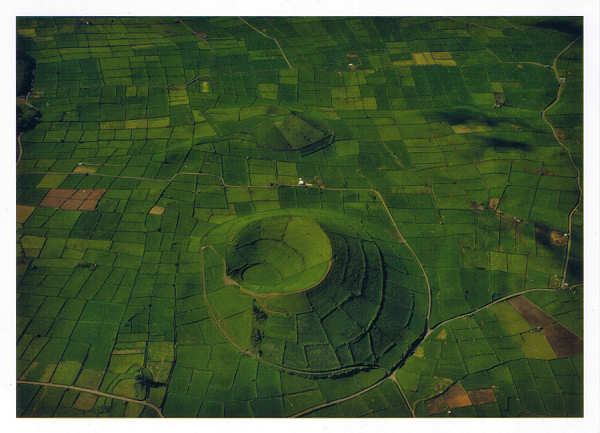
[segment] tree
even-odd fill
[[[36,126],[39,121],[41,117],[41,113],[32,109],[26,108],[24,110],[21,106],[17,105],[16,108],[17,130],[17,134],[31,129]]]
[[[267,319],[267,315],[258,305],[254,304],[253,306],[253,310],[254,316],[257,322],[263,322]]]
[[[146,389],[151,388],[163,387],[167,385],[165,383],[154,381],[152,373],[149,369],[143,367],[138,370],[138,374],[135,377],[136,383],[146,388]]]
[[[263,336],[262,332],[257,328],[253,328],[251,334],[251,340],[253,345],[256,346],[260,344],[262,342]]]

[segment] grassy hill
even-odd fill
[[[583,47],[581,18],[521,17],[91,17],[18,17],[20,92],[26,92],[30,64],[36,76],[27,102],[39,111],[38,122],[20,136],[23,148],[17,168],[16,287],[17,417],[288,417],[558,417],[583,415],[583,86]]]

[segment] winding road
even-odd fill
[[[559,85],[556,98],[551,104],[542,111],[542,118],[550,127],[555,138],[561,147],[566,151],[573,166],[577,172],[577,178],[579,194],[577,203],[569,215],[569,238],[563,274],[561,287],[565,287],[567,269],[570,253],[572,238],[572,218],[574,213],[578,208],[580,204],[582,191],[581,184],[581,174],[568,147],[560,139],[555,128],[552,124],[546,117],[546,113],[558,103],[564,89],[565,81],[561,80],[557,67],[557,63],[559,59],[579,38],[571,42],[557,54],[553,61],[552,68]],[[434,330],[449,323],[449,322],[471,316],[481,311],[494,305],[511,299],[524,294],[539,291],[556,291],[556,288],[533,288],[514,293],[490,302],[474,310],[446,320],[437,324],[432,327],[427,326],[427,331],[424,337],[419,344],[421,344],[432,334]],[[343,398],[328,403],[324,403],[305,410],[293,416],[303,416],[322,408],[346,401],[352,398],[360,396],[366,392],[375,388],[389,378],[395,379],[395,374],[402,365],[400,365],[385,377],[367,388]],[[397,226],[382,197],[377,191],[372,190],[382,202],[394,226],[399,233]],[[420,261],[418,261],[424,274],[428,284],[429,294],[429,305],[427,317],[429,322],[431,303],[431,291],[426,273]],[[396,380],[402,395],[411,411],[411,415],[415,417],[414,407],[409,404],[407,399],[399,384]],[[568,287],[571,288],[577,287],[582,285],[582,283],[577,283]],[[407,245],[415,257],[414,251]],[[539,64],[537,65],[547,67],[546,65]],[[403,238],[400,233],[400,238],[405,242]]]
[[[414,411],[414,407],[410,405],[408,400],[395,376],[396,372],[403,366],[401,365],[370,386],[366,388],[341,399],[336,400],[329,402],[320,404],[311,408],[306,409],[292,416],[293,417],[303,416],[318,410],[359,396],[375,388],[388,379],[392,380],[398,385],[399,389],[411,412],[412,416],[415,416]],[[518,292],[490,302],[474,310],[446,320],[429,329],[425,336],[420,343],[421,344],[432,334],[434,330],[455,320],[461,319],[475,314],[498,303],[506,301],[524,294],[539,291],[557,291],[553,288],[534,288]]]
[[[406,245],[421,270],[427,287],[428,297],[428,304],[426,317],[425,332],[419,344],[423,343],[435,330],[453,321],[468,317],[494,305],[524,294],[539,291],[556,291],[552,288],[533,288],[514,293],[490,302],[476,309],[430,326],[430,321],[432,305],[432,291],[430,281],[424,266],[415,252],[401,233],[396,222],[381,193],[374,188],[336,188],[330,187],[289,185],[293,187],[306,188],[315,188],[336,191],[367,191],[373,193],[381,203],[393,227],[400,242]],[[552,68],[559,85],[555,100],[541,112],[542,119],[551,128],[553,135],[560,146],[566,151],[571,162],[577,173],[577,183],[579,191],[577,203],[570,212],[568,217],[569,235],[565,261],[563,270],[561,287],[565,285],[572,241],[572,232],[573,216],[580,206],[582,194],[581,173],[568,146],[562,142],[556,129],[548,119],[546,114],[559,103],[566,81],[561,79],[557,66],[558,59],[572,47],[579,38],[572,41],[555,56]],[[302,417],[323,408],[335,405],[362,395],[374,389],[387,380],[392,380],[398,388],[410,411],[412,417],[415,417],[415,412],[403,390],[395,376],[396,372],[403,366],[399,366],[371,385],[345,397],[311,407],[296,413],[291,417]],[[45,382],[37,382],[17,379],[16,383],[67,389],[94,394],[103,397],[110,398],[143,405],[149,407],[157,413],[159,417],[163,417],[161,409],[152,403],[106,393],[101,391],[70,385],[63,385]],[[162,179],[102,174],[94,175],[118,178],[145,180],[170,183],[179,175],[208,175],[218,177],[224,188],[258,188],[265,189],[274,187],[270,185],[258,185],[246,186],[226,184],[221,176],[204,173],[190,172],[178,172],[169,179]],[[203,289],[203,295],[212,319],[221,333],[237,350],[246,355],[257,358],[257,355],[239,346],[230,338],[222,327],[221,322],[210,306],[203,277],[202,283]],[[267,35],[249,23],[243,18],[238,18],[261,35],[274,41],[279,49],[288,67],[293,68],[276,38]],[[23,153],[20,133],[16,139],[19,146],[19,152],[17,160],[18,166]],[[59,174],[55,171],[23,171],[28,173]],[[540,63],[532,62],[520,62],[535,64],[542,67],[549,67]],[[204,259],[202,259],[202,273],[204,276]],[[580,286],[580,282],[570,287]],[[283,367],[284,370],[297,371]]]
[[[42,386],[52,387],[56,388],[69,389],[81,392],[89,393],[103,397],[125,401],[138,404],[149,407],[157,413],[159,417],[164,418],[163,414],[159,407],[151,403],[146,401],[133,399],[125,397],[107,393],[100,391],[82,387],[71,385],[64,385],[46,382],[40,382],[24,380],[17,380],[16,383],[19,384],[24,384]]]
[[[550,121],[546,118],[546,113],[554,107],[559,102],[566,83],[566,79],[561,79],[557,66],[557,62],[562,55],[570,49],[572,45],[581,38],[577,38],[569,43],[566,47],[561,50],[554,59],[552,66],[555,77],[559,84],[559,86],[555,100],[542,111],[542,118],[546,124],[548,124],[552,131],[554,137],[558,143],[566,152],[573,166],[577,173],[578,197],[575,205],[569,214],[568,219],[568,239],[566,255],[561,282],[561,286],[565,285],[567,277],[568,265],[570,258],[570,254],[572,242],[572,226],[573,216],[580,206],[582,194],[581,176],[581,172],[574,159],[570,150],[567,145],[562,142],[557,131]]]

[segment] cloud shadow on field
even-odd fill
[[[493,118],[484,113],[465,108],[460,108],[458,109],[443,111],[436,111],[429,113],[430,120],[446,122],[452,125],[457,125],[469,122],[475,122],[489,126],[496,126],[503,120],[499,119]]]
[[[506,124],[516,125],[520,128],[527,129],[536,129],[526,122],[520,119],[513,117],[502,117],[502,111],[498,111],[499,117],[491,116],[484,112],[474,110],[466,108],[457,108],[459,109],[440,111],[435,111],[429,112],[427,116],[428,120],[438,122],[445,122],[451,125],[457,125],[474,123],[490,127],[497,127]]]
[[[516,149],[526,151],[530,150],[530,144],[521,141],[507,140],[501,138],[491,137],[482,137],[482,146],[487,147],[492,147],[499,150],[506,149]]]
[[[575,23],[570,21],[555,19],[549,19],[533,24],[533,26],[545,29],[558,31],[564,33],[570,34],[574,36],[578,36],[582,34],[583,27],[581,23]]]

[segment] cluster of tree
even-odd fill
[[[260,329],[256,328],[253,328],[251,332],[251,339],[253,346],[257,346],[261,343],[264,336]]]
[[[261,329],[268,316],[267,316],[266,312],[261,309],[259,305],[256,304],[256,301],[254,301],[253,306],[253,322],[254,324],[250,335],[252,346],[256,347],[260,345],[264,337],[264,333]],[[262,356],[262,351],[259,350],[259,356]]]
[[[36,64],[34,59],[26,53],[26,48],[31,45],[31,41],[20,37],[17,38],[16,67],[16,92],[17,96],[24,96],[30,91],[33,83],[33,78]],[[40,112],[17,101],[16,110],[17,135],[33,128],[39,123],[41,116]]]
[[[30,41],[24,39],[18,36],[16,45],[17,49],[16,56],[16,95],[21,96],[25,95],[30,91],[33,81],[33,77],[36,63],[34,59],[26,53],[27,46],[30,45]]]
[[[264,322],[267,318],[268,317],[265,311],[263,311],[257,304],[253,304],[253,311],[254,317],[257,322]]]
[[[26,131],[31,129],[36,126],[39,122],[41,118],[41,113],[33,109],[23,108],[17,104],[16,107],[17,133],[18,134]]]
[[[148,388],[153,388],[162,387],[166,386],[166,383],[159,382],[154,380],[152,373],[149,369],[145,368],[140,368],[137,375],[135,377],[136,382],[141,385]]]

